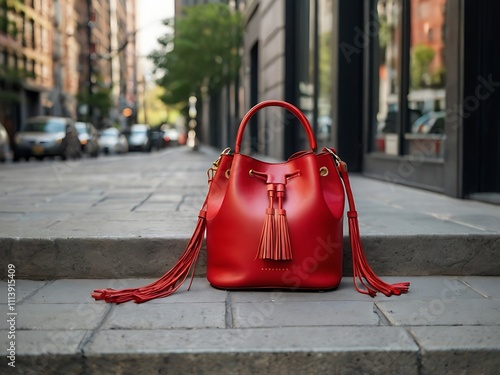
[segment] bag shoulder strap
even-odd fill
[[[364,250],[361,243],[358,220],[358,216],[348,175],[347,164],[338,157],[333,149],[325,148],[332,156],[337,167],[340,176],[343,182],[348,202],[349,209],[347,213],[349,228],[349,233],[352,256],[353,276],[354,284],[358,292],[375,297],[378,291],[387,296],[398,295],[408,292],[410,283],[408,282],[402,282],[393,284],[389,284],[380,279],[374,272],[368,264]]]

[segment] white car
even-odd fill
[[[127,153],[129,149],[128,142],[126,136],[119,131],[118,129],[114,128],[107,128],[101,132],[100,136],[98,141],[101,152],[105,154],[118,154]]]
[[[146,124],[133,124],[130,128],[128,135],[129,150],[134,151],[151,152],[152,148],[151,135],[151,127]]]

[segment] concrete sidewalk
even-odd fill
[[[214,289],[202,278],[196,278],[190,291],[185,286],[173,296],[139,305],[132,303],[115,305],[92,301],[90,294],[94,288],[139,286],[152,280],[95,280],[17,281],[15,348],[16,373],[33,374],[279,374],[434,374],[470,374],[495,375],[500,367],[500,277],[406,277],[412,284],[410,294],[388,298],[383,296],[372,298],[356,293],[350,278],[345,278],[337,290],[328,292],[228,291]],[[1,304],[0,334],[4,350],[9,347],[6,304]],[[1,285],[1,300],[6,301],[6,282]],[[388,281],[402,281],[401,277],[388,277]]]
[[[356,293],[350,277],[345,277],[337,290],[328,292],[228,291],[213,289],[204,278],[204,251],[191,292],[184,286],[173,296],[140,305],[129,303],[117,306],[91,300],[90,294],[94,288],[119,288],[139,286],[162,274],[175,263],[190,237],[207,188],[205,172],[219,152],[205,146],[197,152],[181,147],[150,154],[133,154],[68,162],[50,161],[0,165],[0,263],[6,281],[8,264],[15,265],[15,304],[9,305],[7,281],[0,282],[0,336],[4,353],[9,352],[12,328],[15,332],[16,373],[39,374],[399,374],[496,374],[500,365],[500,206],[453,199],[442,195],[354,175],[350,176],[360,219],[361,236],[369,262],[377,273],[389,281],[411,281],[409,295],[373,298]],[[345,275],[349,275],[350,255],[346,230],[345,239]]]
[[[51,161],[0,165],[0,266],[5,267],[7,260],[19,265],[18,277],[32,279],[157,277],[176,262],[191,235],[207,190],[206,171],[219,152],[205,146],[197,153],[187,148],[178,147],[151,154],[133,154],[65,162]],[[362,239],[369,260],[380,274],[391,275],[500,275],[500,206],[478,202],[453,199],[439,194],[397,185],[352,174],[351,180],[358,209]],[[202,252],[197,275],[204,275],[205,252]],[[346,274],[350,272],[350,256],[347,250],[344,261]],[[348,249],[347,228],[345,232],[345,248]]]

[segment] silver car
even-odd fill
[[[13,161],[18,162],[22,157],[28,161],[32,155],[40,160],[47,156],[59,156],[64,160],[71,158],[77,158],[81,157],[81,146],[73,120],[68,118],[47,116],[39,116],[28,119],[23,125],[21,130],[15,134],[14,145],[14,151]]]
[[[107,128],[101,132],[98,141],[101,152],[105,154],[120,154],[128,152],[129,148],[127,139],[125,135],[121,133],[118,129],[114,128]]]

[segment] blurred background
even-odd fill
[[[0,160],[26,160],[56,155],[71,158],[137,150],[147,152],[172,145],[186,145],[196,148],[199,142],[221,148],[233,145],[239,122],[251,106],[265,99],[283,99],[298,106],[308,117],[321,147],[334,146],[352,170],[372,177],[465,198],[500,203],[500,60],[499,31],[500,2],[492,0],[465,1],[461,0],[174,0],[0,0]],[[253,117],[245,138],[245,151],[282,159],[308,146],[304,131],[294,118],[280,110],[265,109]],[[80,141],[80,151],[69,148],[76,136]],[[61,126],[61,118],[72,120]]]

